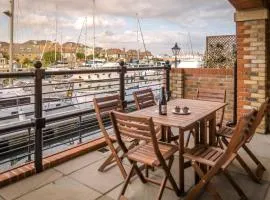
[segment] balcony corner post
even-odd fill
[[[43,109],[42,104],[42,79],[44,79],[45,74],[45,70],[40,68],[42,68],[42,64],[39,60],[34,63],[35,71],[35,98],[35,125],[35,151],[34,156],[35,154],[35,160],[34,164],[35,164],[36,173],[42,172],[43,170],[42,155],[43,139],[42,130],[45,126],[45,118],[42,117],[42,113]]]
[[[128,107],[127,106],[127,103],[125,99],[125,75],[127,71],[127,67],[125,65],[124,61],[122,61],[118,64],[120,64],[120,71],[119,75],[120,81],[120,97],[124,108]]]
[[[170,77],[171,65],[169,61],[166,61],[165,67],[166,77],[166,85],[167,97],[168,101],[169,101],[171,97],[170,82]]]

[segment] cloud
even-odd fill
[[[227,0],[143,0],[96,0],[96,31],[97,43],[106,47],[115,47],[136,48],[137,35],[136,30],[136,12],[140,17],[146,46],[156,52],[167,51],[175,41],[181,42],[183,46],[191,46],[186,44],[189,39],[187,39],[188,32],[190,32],[195,49],[202,51],[205,43],[205,36],[216,34],[234,34],[233,9]],[[83,41],[87,40],[90,45],[93,41],[92,33],[93,29],[92,17],[93,11],[93,0],[81,0],[77,1],[71,0],[15,0],[16,20],[15,20],[17,40],[38,39],[55,39],[55,20],[57,15],[59,28],[58,32],[62,35],[63,40],[71,40],[76,41],[80,38]],[[0,22],[5,21],[5,24],[0,26],[0,35],[3,39],[8,38],[7,16],[0,15]],[[89,16],[87,22],[89,35],[85,38],[85,33],[79,34],[85,22],[85,16]],[[0,4],[1,11],[9,9],[8,1],[1,0]]]
[[[102,15],[103,16],[98,15],[100,16],[96,16],[95,21],[95,26],[98,28],[102,28],[119,27],[124,27],[126,24],[125,20],[121,18]],[[85,26],[85,22],[87,21],[87,26],[89,27],[93,27],[93,22],[92,18],[87,17],[87,20],[86,17],[80,17],[76,19],[75,23],[71,23],[73,22],[71,19],[70,23],[65,23],[65,26],[72,27],[78,30]]]

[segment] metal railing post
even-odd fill
[[[170,82],[170,76],[171,66],[169,61],[166,61],[165,69],[166,73],[166,86],[167,96],[167,100],[169,101],[171,97]]]
[[[37,173],[42,172],[43,170],[42,156],[43,138],[42,130],[45,126],[45,118],[42,118],[42,109],[43,111],[42,102],[42,79],[43,79],[45,75],[45,71],[46,70],[42,69],[41,70],[42,64],[39,60],[34,63],[35,71],[35,168]]]
[[[31,160],[31,144],[32,146],[31,137],[31,128],[32,127],[28,128],[28,158],[27,162],[30,162]]]
[[[120,81],[120,97],[123,104],[123,107],[126,108],[127,104],[127,102],[125,100],[125,75],[127,71],[127,69],[125,65],[124,61],[122,61],[118,64],[120,64],[120,71],[119,75]]]
[[[82,133],[81,129],[82,121],[82,116],[79,116],[79,144],[83,143],[82,142]]]

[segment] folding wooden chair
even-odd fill
[[[196,146],[192,149],[183,155],[185,158],[191,160],[194,169],[200,178],[199,183],[190,190],[187,196],[186,200],[193,200],[198,198],[204,188],[205,190],[211,194],[212,194],[214,199],[222,199],[211,182],[211,179],[220,172],[222,172],[239,195],[243,199],[247,199],[247,198],[243,191],[233,179],[228,172],[227,168],[237,156],[237,152],[242,146],[245,142],[248,135],[249,135],[253,125],[254,125],[257,112],[255,109],[242,117],[241,117],[234,131],[233,137],[231,139],[226,150],[224,150],[215,146],[200,145]],[[205,165],[209,167],[209,171],[203,171],[200,167],[200,165]]]
[[[248,147],[247,145],[251,140],[256,132],[257,127],[259,126],[262,120],[265,115],[270,104],[268,98],[260,107],[253,127],[251,129],[250,133],[246,139],[245,144],[242,146],[245,151],[257,166],[255,172],[255,174],[238,153],[237,158],[237,159],[241,165],[246,171],[253,180],[259,183],[261,181],[263,174],[266,169],[263,165],[252,152]],[[223,127],[217,132],[217,136],[221,138],[222,141],[227,147],[229,143],[228,141],[229,139],[230,141],[233,136],[234,130],[235,129],[227,127]],[[223,146],[220,147],[223,148]]]
[[[209,89],[205,89],[199,88],[197,90],[196,98],[197,100],[201,100],[208,101],[225,103],[226,101],[226,90]],[[225,107],[223,107],[218,114],[216,126],[218,131],[222,126],[224,117]],[[189,134],[187,138],[185,147],[188,147],[191,135],[193,135],[194,138],[195,136],[195,129],[192,129],[189,133]],[[220,144],[220,141],[216,141],[219,142]]]
[[[160,188],[157,199],[161,199],[163,193],[166,186],[167,178],[169,180],[173,189],[178,196],[180,192],[174,179],[170,171],[174,158],[174,153],[178,151],[178,147],[174,145],[160,142],[158,141],[154,125],[152,118],[145,118],[133,117],[129,115],[114,111],[111,114],[111,118],[114,129],[116,134],[117,140],[120,146],[125,153],[125,155],[132,165],[132,167],[126,179],[123,187],[120,194],[119,199],[125,199],[124,195],[128,185],[133,172],[137,174],[142,182],[143,183],[151,182],[155,184],[161,185]],[[137,166],[137,163],[141,163],[148,166],[153,167],[161,167],[165,174],[165,176],[161,183],[144,176]],[[125,144],[123,140],[124,135],[125,136],[140,140],[140,144],[132,149],[128,149]]]
[[[116,142],[116,137],[114,133],[113,135],[113,131],[112,127],[108,130],[105,125],[110,123],[110,117],[109,113],[114,110],[120,111],[123,112],[124,110],[122,104],[122,102],[119,95],[114,95],[110,96],[98,98],[93,99],[96,115],[101,131],[103,134],[107,144],[111,152],[110,156],[106,159],[104,163],[100,166],[98,170],[101,172],[104,172],[106,168],[116,163],[118,166],[124,179],[128,176],[122,164],[123,155],[122,157],[118,155],[121,150],[122,149],[118,146],[119,147],[114,147],[113,143]],[[137,141],[132,138],[125,137],[123,140],[131,144],[131,147],[137,144]]]
[[[155,99],[152,91],[151,88],[146,89],[140,90],[133,92],[133,95],[135,102],[137,110],[139,110],[152,106],[156,105]]]

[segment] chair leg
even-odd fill
[[[169,143],[173,142],[176,144],[174,145],[179,145],[178,141],[177,140],[179,139],[175,139],[175,136],[174,136],[172,131],[171,128],[168,127],[167,130],[167,141],[165,142]]]
[[[169,160],[169,162],[167,166],[165,161],[165,163],[161,162],[161,164],[165,173],[166,176],[169,180],[177,196],[180,196],[180,191],[170,171],[171,169],[174,158],[173,155]]]
[[[222,199],[218,192],[217,192],[215,188],[212,184],[211,182],[206,182],[202,179],[208,174],[205,174],[199,166],[199,165],[194,162],[193,161],[192,165],[194,168],[194,169],[201,179],[199,183],[188,193],[188,195],[187,199],[192,200],[197,198],[200,194],[202,189],[205,187],[206,191],[212,194],[213,199],[217,200],[221,200]]]
[[[242,200],[247,199],[248,199],[244,192],[243,191],[237,183],[236,183],[228,172],[229,171],[225,170],[223,171],[225,176],[233,187],[237,192],[239,196],[240,196]]]
[[[244,143],[243,148],[253,161],[257,164],[256,173],[255,172],[257,179],[258,177],[259,182],[262,178],[262,174],[263,176],[264,171],[266,171],[266,169],[263,165],[251,151]]]
[[[119,159],[118,153],[121,149],[119,145],[115,150],[115,148],[112,143],[108,143],[108,145],[110,149],[112,154],[111,153],[112,158],[108,158],[101,166],[99,169],[99,171],[103,172],[106,166],[112,162],[107,162],[111,159],[115,159],[116,164],[117,164],[124,179],[127,177],[127,174],[122,163],[122,159],[120,157]]]
[[[117,198],[120,200],[124,198],[124,195],[130,180],[132,176],[133,172],[135,168],[136,163],[134,163],[133,162],[132,167],[128,175],[129,176],[127,176],[121,191],[120,194],[121,195]]]
[[[190,138],[193,133],[193,130],[190,130],[190,132],[188,134],[187,140],[186,141],[185,148],[187,148],[189,144]]]
[[[164,190],[165,189],[168,178],[165,172],[165,176],[161,183],[160,189],[158,195],[157,200],[161,200]],[[173,158],[169,160],[168,166],[169,170],[171,169],[173,162]]]
[[[142,183],[145,183],[143,184],[147,183],[147,181],[145,177],[143,175],[141,169],[136,165],[138,164],[132,161],[130,161],[133,166],[134,163],[134,169],[136,173],[139,177]]]
[[[149,176],[149,169],[148,165],[145,165],[145,177],[148,178]]]
[[[163,194],[167,181],[168,177],[167,179],[167,176],[165,176],[161,183],[158,195],[157,200],[161,200]]]
[[[113,153],[112,152],[109,156],[103,163],[99,168],[98,171],[103,172],[104,172],[105,168],[109,165],[114,162],[116,162],[115,157]],[[121,149],[119,145],[116,149],[113,147],[111,148],[110,146],[110,149],[113,149],[111,152],[115,151],[118,157],[118,153],[122,150]],[[123,156],[119,157],[120,160],[124,159],[123,158]],[[113,145],[112,143],[111,145]]]
[[[245,170],[252,180],[258,183],[260,183],[261,178],[260,178],[254,174],[252,170],[250,168],[246,163],[242,157],[238,154],[237,154],[236,158],[237,160],[244,170]],[[229,142],[224,138],[222,139],[224,144],[227,146],[228,146]],[[241,146],[244,148],[245,145]],[[249,152],[248,155],[250,155]],[[246,150],[245,148],[244,150]]]
[[[217,135],[216,139],[217,141],[216,146],[217,146],[224,150],[224,145],[223,147],[222,141],[219,135],[218,137]]]
[[[102,164],[98,169],[98,171],[103,172],[104,172],[105,168],[112,163],[113,159],[114,159],[114,155],[111,153],[109,156]]]

